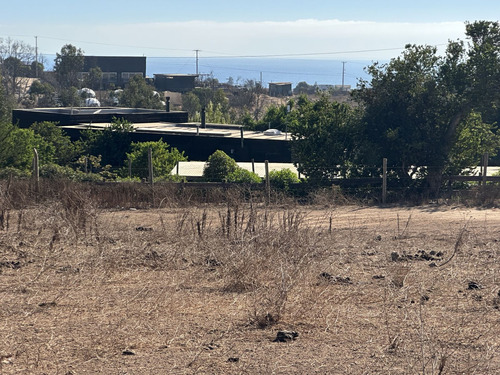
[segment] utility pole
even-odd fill
[[[198,66],[198,55],[200,50],[198,49],[195,50],[196,54],[196,75],[200,74],[199,73]]]
[[[38,78],[38,55],[37,38],[39,37],[35,36],[35,78]]]
[[[345,63],[347,62],[343,61],[342,64],[343,64],[342,73],[342,91],[344,91],[344,84],[345,68]]]

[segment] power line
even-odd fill
[[[389,48],[378,48],[374,49],[352,50],[339,51],[317,52],[292,53],[272,54],[235,55],[228,53],[203,50],[205,52],[211,53],[215,55],[202,56],[205,59],[228,58],[271,58],[284,57],[319,56],[364,53],[380,52],[389,51],[404,50],[404,47],[393,47]],[[40,38],[63,41],[63,42],[80,43],[108,46],[143,49],[170,51],[175,51],[192,52],[192,49],[167,48],[154,46],[141,46],[99,42],[78,40],[68,41],[67,39],[47,36],[37,36]],[[14,35],[17,37],[29,37],[26,35]],[[434,46],[443,46],[447,44],[438,44]],[[188,56],[176,57],[179,58],[185,58]],[[197,52],[201,50],[193,50]]]

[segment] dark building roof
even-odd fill
[[[104,72],[142,72],[144,77],[146,74],[146,57],[115,56],[84,56],[84,72],[88,72],[92,68],[98,67]]]
[[[283,96],[291,96],[292,94],[292,84],[289,82],[278,82],[274,83],[269,83],[269,95],[272,96],[276,97]]]
[[[35,122],[42,122],[44,121],[55,122],[59,125],[70,125],[94,123],[109,123],[115,118],[123,118],[133,123],[160,122],[165,122],[184,123],[188,121],[188,113],[184,111],[175,111],[169,112],[160,110],[112,107],[99,107],[88,108],[76,107],[74,108],[49,108],[27,109],[17,109],[12,111],[13,123],[18,124],[19,127],[25,128],[29,127]]]
[[[195,81],[198,75],[194,74],[154,74],[154,80],[155,88],[160,91],[185,92],[192,91],[195,87]]]

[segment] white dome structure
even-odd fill
[[[85,106],[88,107],[100,107],[100,101],[95,98],[86,98],[85,101]]]
[[[88,98],[95,98],[96,96],[95,91],[89,88],[83,88],[78,90],[78,94],[83,97]]]

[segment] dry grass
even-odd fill
[[[500,211],[432,207],[383,209],[348,206],[317,209],[313,207],[272,208],[253,204],[204,205],[200,208],[167,204],[159,209],[99,209],[86,190],[67,190],[51,203],[17,206],[4,194],[1,199],[0,252],[0,374],[161,374],[492,374],[500,372],[500,279]],[[279,330],[294,330],[300,335],[289,343],[273,342]]]

